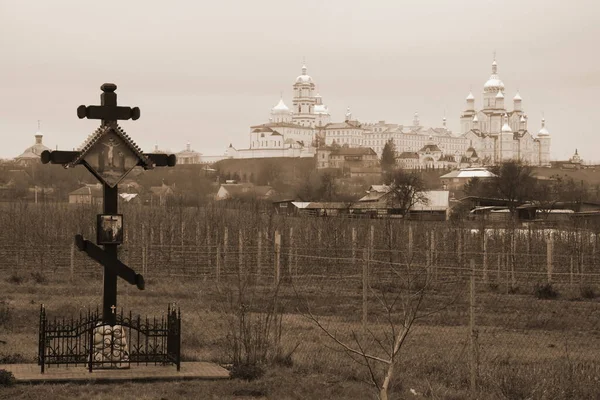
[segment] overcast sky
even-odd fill
[[[0,0],[0,136],[0,158],[15,157],[33,142],[39,119],[46,146],[67,150],[79,146],[100,121],[77,119],[76,108],[81,104],[99,104],[100,85],[105,82],[117,83],[119,104],[141,107],[141,119],[119,123],[146,152],[156,144],[174,152],[184,149],[187,142],[196,150],[206,155],[220,155],[230,143],[239,148],[247,147],[249,126],[268,121],[270,108],[278,102],[280,91],[290,107],[294,80],[300,74],[303,57],[333,120],[341,120],[348,105],[359,120],[410,124],[417,110],[422,124],[440,126],[445,112],[450,129],[458,133],[460,112],[465,108],[465,98],[471,87],[480,108],[483,85],[490,75],[493,52],[497,52],[498,72],[505,85],[507,101],[512,109],[512,98],[518,88],[529,120],[529,130],[537,134],[543,113],[552,137],[552,159],[568,158],[577,147],[584,160],[600,160],[598,132],[600,99],[600,11],[596,1],[505,0],[501,1],[300,0],[180,1],[53,1]]]

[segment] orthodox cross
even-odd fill
[[[103,323],[112,325],[116,324],[117,290],[117,276],[142,290],[145,286],[143,276],[137,273],[119,260],[117,256],[117,247],[122,241],[122,215],[118,215],[118,183],[137,165],[149,170],[156,166],[174,166],[177,158],[173,155],[159,154],[145,154],[117,124],[117,120],[137,120],[140,116],[139,108],[117,106],[116,84],[106,83],[101,86],[101,106],[78,106],[77,111],[78,118],[101,119],[101,126],[90,135],[78,151],[44,151],[41,155],[42,163],[62,164],[66,169],[80,164],[85,166],[103,185],[103,215],[98,215],[97,234],[97,243],[103,245],[103,249],[79,235],[74,236],[78,250],[87,252],[88,256],[104,266],[103,293]]]

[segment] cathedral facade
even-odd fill
[[[473,164],[490,165],[512,159],[535,165],[549,165],[550,149],[550,135],[542,118],[542,127],[535,136],[528,129],[528,117],[523,108],[521,96],[517,93],[513,98],[513,110],[508,110],[505,103],[504,85],[497,72],[497,64],[495,59],[492,64],[492,74],[484,84],[481,109],[476,109],[475,98],[471,92],[467,97],[465,109],[460,116],[461,132],[456,135],[448,129],[445,116],[440,127],[430,127],[420,124],[419,113],[415,113],[412,123],[405,125],[385,122],[367,123],[353,118],[349,107],[342,122],[332,122],[329,110],[315,89],[315,84],[305,65],[293,85],[293,97],[290,109],[282,99],[272,108],[268,122],[250,127],[249,149],[238,149],[230,145],[225,156],[232,158],[299,157],[314,157],[316,148],[321,146],[360,147],[372,148],[380,158],[386,142],[392,139],[396,148],[399,165],[409,168],[437,168],[457,164]]]
[[[513,98],[512,110],[508,110],[505,100],[504,85],[498,74],[496,59],[492,64],[492,73],[483,88],[482,103],[481,109],[476,109],[475,98],[471,92],[467,97],[465,109],[461,115],[461,137],[466,138],[484,164],[494,164],[511,159],[519,160],[532,165],[550,165],[550,148],[551,140],[550,135],[545,125],[545,118],[541,122],[541,127],[536,136],[528,130],[528,117],[523,108],[521,95],[517,92]]]

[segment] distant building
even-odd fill
[[[475,167],[473,168],[466,168],[452,171],[440,177],[442,184],[443,190],[449,190],[452,198],[462,197],[464,185],[472,179],[477,178],[481,180],[489,180],[497,176],[483,167]]]
[[[98,205],[102,204],[103,200],[103,189],[102,184],[86,184],[86,185],[74,191],[69,193],[69,204],[85,204]]]
[[[251,183],[226,183],[221,185],[215,196],[215,200],[219,201],[222,200],[250,200],[254,199],[259,200],[264,200],[273,197],[276,193],[274,189],[270,186],[256,186]]]
[[[40,162],[40,157],[42,152],[46,150],[52,150],[44,145],[43,146],[42,140],[43,136],[39,131],[35,136],[35,143],[31,146],[25,149],[24,152],[15,158],[15,162],[19,165],[25,166],[30,165],[34,163]]]
[[[317,169],[329,168],[348,169],[357,168],[361,169],[368,168],[379,168],[379,160],[377,154],[373,149],[365,147],[354,148],[345,146],[336,148],[327,147],[318,149],[317,154]]]
[[[578,150],[576,149],[574,154],[569,160],[563,161],[552,161],[550,165],[554,168],[569,169],[578,169],[585,168],[582,158],[578,155]]]
[[[175,195],[174,187],[167,185],[163,182],[161,186],[154,186],[150,187],[150,201],[151,205],[155,205],[164,206],[168,203],[166,202]]]
[[[483,88],[483,104],[480,110],[475,109],[475,98],[471,92],[467,97],[465,109],[460,117],[462,134],[461,138],[465,139],[476,151],[484,164],[494,164],[513,159],[522,161],[534,165],[549,165],[551,139],[542,117],[541,127],[536,136],[528,130],[528,117],[523,109],[521,95],[517,92],[513,98],[513,110],[509,111],[506,106],[504,91],[505,87],[497,72],[497,64],[495,58],[492,64],[492,73]]]
[[[195,151],[191,149],[191,144],[188,142],[186,146],[186,149],[176,154],[177,160],[177,164],[201,164],[201,153]]]

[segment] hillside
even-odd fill
[[[591,168],[572,170],[556,168],[538,167],[534,167],[534,174],[538,177],[549,178],[557,175],[561,176],[565,176],[571,178],[578,182],[583,181],[589,185],[592,186],[600,185],[600,168]]]

